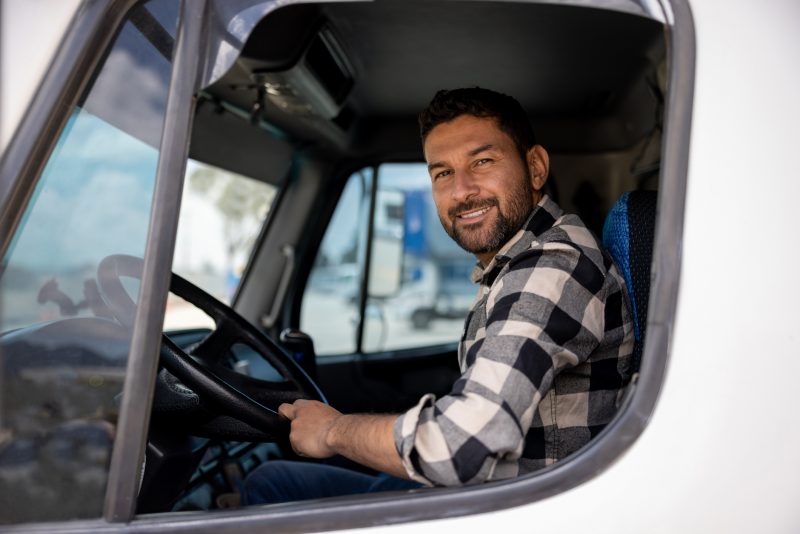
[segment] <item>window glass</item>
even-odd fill
[[[172,270],[223,302],[229,305],[237,289],[242,274],[276,194],[277,188],[273,185],[243,176],[197,161],[188,160]],[[168,298],[164,326],[165,330],[200,327],[214,327],[213,320],[203,312],[171,293]]]
[[[369,202],[372,184],[372,169],[365,169],[351,176],[345,187],[321,245],[307,284],[301,308],[301,328],[313,338],[317,355],[352,353],[356,351],[359,299],[366,254],[366,239],[369,215]]]
[[[168,59],[151,44],[149,36],[130,22],[125,24],[91,88],[73,112],[39,180],[35,192],[0,267],[0,496],[0,523],[95,517],[101,515],[111,450],[131,335],[114,321],[99,288],[96,273],[101,260],[111,254],[143,255],[151,206],[160,138],[170,71]],[[139,18],[158,12],[174,26],[175,2],[160,0],[137,7]],[[135,295],[135,283],[127,288]]]
[[[464,321],[477,290],[468,277],[475,264],[475,257],[460,248],[445,232],[439,220],[432,197],[430,180],[425,163],[391,163],[379,167],[366,319],[364,327],[363,351],[370,352],[410,348],[457,341],[460,337]]]
[[[468,278],[476,259],[456,245],[443,230],[432,199],[430,181],[425,164],[420,163],[390,163],[378,167],[367,296],[361,352],[376,352],[455,342],[460,338],[463,323],[477,290]],[[324,239],[309,279],[301,310],[301,328],[311,335],[318,355],[352,353],[360,350],[356,345],[361,281],[364,274],[370,197],[362,171],[350,178]]]

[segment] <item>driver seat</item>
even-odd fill
[[[645,339],[651,276],[652,253],[656,215],[657,192],[641,190],[624,193],[612,207],[606,218],[603,229],[603,244],[610,254],[626,280],[631,300],[635,338],[631,370],[632,374],[638,373]]]

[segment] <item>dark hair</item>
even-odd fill
[[[517,100],[507,95],[486,89],[475,87],[450,90],[442,90],[438,91],[426,109],[421,112],[419,116],[420,133],[423,144],[427,136],[433,128],[440,124],[448,122],[462,115],[471,115],[477,117],[496,118],[499,128],[511,137],[520,152],[524,157],[527,151],[536,144],[535,135],[525,112]]]

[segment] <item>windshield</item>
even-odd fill
[[[252,251],[278,191],[278,186],[251,178],[205,163],[190,159],[187,166],[172,270],[227,305],[232,303]],[[205,327],[214,328],[214,321],[201,310],[173,294],[169,294],[164,323],[165,330]]]

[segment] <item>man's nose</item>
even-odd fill
[[[453,184],[452,196],[454,201],[463,202],[479,194],[480,190],[475,175],[467,169],[456,172]]]

